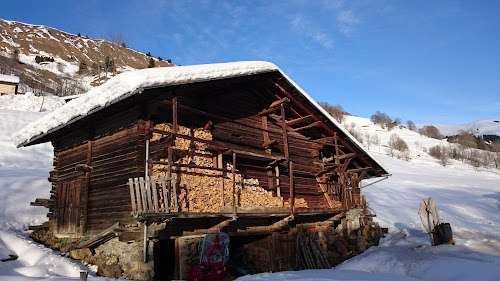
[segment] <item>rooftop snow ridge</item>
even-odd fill
[[[216,79],[227,78],[280,70],[277,66],[269,62],[255,61],[238,62],[174,67],[152,68],[133,71],[123,73],[112,78],[107,82],[102,85],[91,90],[78,99],[72,100],[65,105],[48,114],[42,118],[31,123],[14,135],[13,140],[18,147],[22,146],[44,135],[76,121],[100,109],[108,106],[126,98],[134,94],[141,89],[151,87],[166,85],[173,85],[197,82]]]
[[[16,83],[17,85],[20,81],[20,78],[16,76],[12,75],[8,75],[0,74],[0,82]]]

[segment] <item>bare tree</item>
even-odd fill
[[[438,139],[443,139],[443,135],[440,132],[435,126],[429,125],[425,125],[424,127],[419,129],[418,132],[422,135],[429,136],[427,137]]]
[[[389,154],[391,157],[395,157],[395,156],[399,159],[404,159],[402,160],[409,161],[410,159],[410,153],[409,148],[406,142],[396,134],[392,134],[388,142]]]
[[[345,118],[345,114],[346,114],[344,110],[340,104],[336,104],[335,106],[330,105],[328,102],[319,102],[319,105],[323,107],[328,114],[329,114],[336,120],[340,123],[343,123]]]
[[[410,120],[409,120],[405,123],[407,124],[407,128],[412,131],[416,131],[417,129],[416,125]]]

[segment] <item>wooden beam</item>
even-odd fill
[[[344,154],[337,157],[336,158],[336,159],[341,160],[345,159],[352,158],[356,157],[356,153],[347,153],[349,154]]]
[[[312,128],[319,127],[323,124],[322,123],[321,121],[316,121],[318,122],[315,122],[311,124],[301,127],[297,128],[292,128],[292,131],[297,132],[308,129]]]
[[[281,112],[282,126],[282,130],[284,149],[284,154],[287,159],[289,158],[289,157],[288,136],[286,128],[286,123],[285,108],[283,104],[281,104]]]
[[[289,163],[289,170],[290,188],[290,207],[292,214],[295,212],[294,201],[294,186],[293,167],[293,163],[291,160]]]
[[[298,124],[309,121],[313,119],[313,116],[311,115],[307,115],[305,116],[291,120],[286,121],[286,125],[289,126],[297,125]]]
[[[345,172],[352,173],[364,172],[363,173],[363,178],[367,171],[368,171],[372,169],[372,167],[366,167],[364,168],[350,169]]]
[[[174,133],[177,133],[178,131],[178,109],[177,96],[175,96],[172,100],[172,113],[173,125],[173,129]]]
[[[235,192],[236,186],[236,176],[235,172],[236,160],[236,155],[234,152],[232,155],[233,159],[232,172],[233,183],[232,194],[232,200],[233,206],[232,204],[233,209],[233,213],[235,216],[236,212],[236,190]]]
[[[316,180],[320,188],[323,193],[324,196],[327,201],[328,204],[330,208],[333,208],[334,206],[332,200],[328,194],[328,190],[327,189],[326,184],[322,183],[320,178],[318,177],[316,177]]]
[[[263,110],[257,113],[257,115],[261,116],[265,115],[269,115],[268,114],[276,111],[280,109],[279,107],[273,107],[275,108],[271,108]]]
[[[279,100],[273,102],[269,107],[269,108],[273,108],[280,105],[284,103],[289,103],[290,101],[290,99],[286,97],[284,98],[283,98]]]
[[[271,150],[270,145],[276,142],[276,140],[271,141],[269,137],[269,133],[267,131],[268,127],[267,120],[267,116],[262,116],[261,119],[263,138],[264,142],[263,147],[265,148],[265,152],[268,156],[269,155],[271,154]],[[273,179],[270,177],[268,179],[268,185],[269,189],[273,189]],[[270,171],[267,171],[267,175],[272,177],[272,171],[268,170]]]
[[[352,158],[347,158],[344,162],[341,169],[339,173],[342,174],[344,174]]]

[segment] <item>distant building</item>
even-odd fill
[[[12,75],[8,75],[0,74],[0,95],[13,95],[17,94],[18,89],[18,85],[20,81],[19,77]]]

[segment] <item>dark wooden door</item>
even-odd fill
[[[278,233],[274,232],[270,237],[270,247],[271,269],[274,272],[279,271],[294,270],[295,241],[294,232],[284,233]]]
[[[64,182],[59,184],[58,193],[59,191],[58,210],[58,234],[69,235],[78,235],[82,233],[82,230],[80,224],[81,218],[82,196],[82,189],[84,184],[84,180],[85,179],[81,178],[76,180]]]

